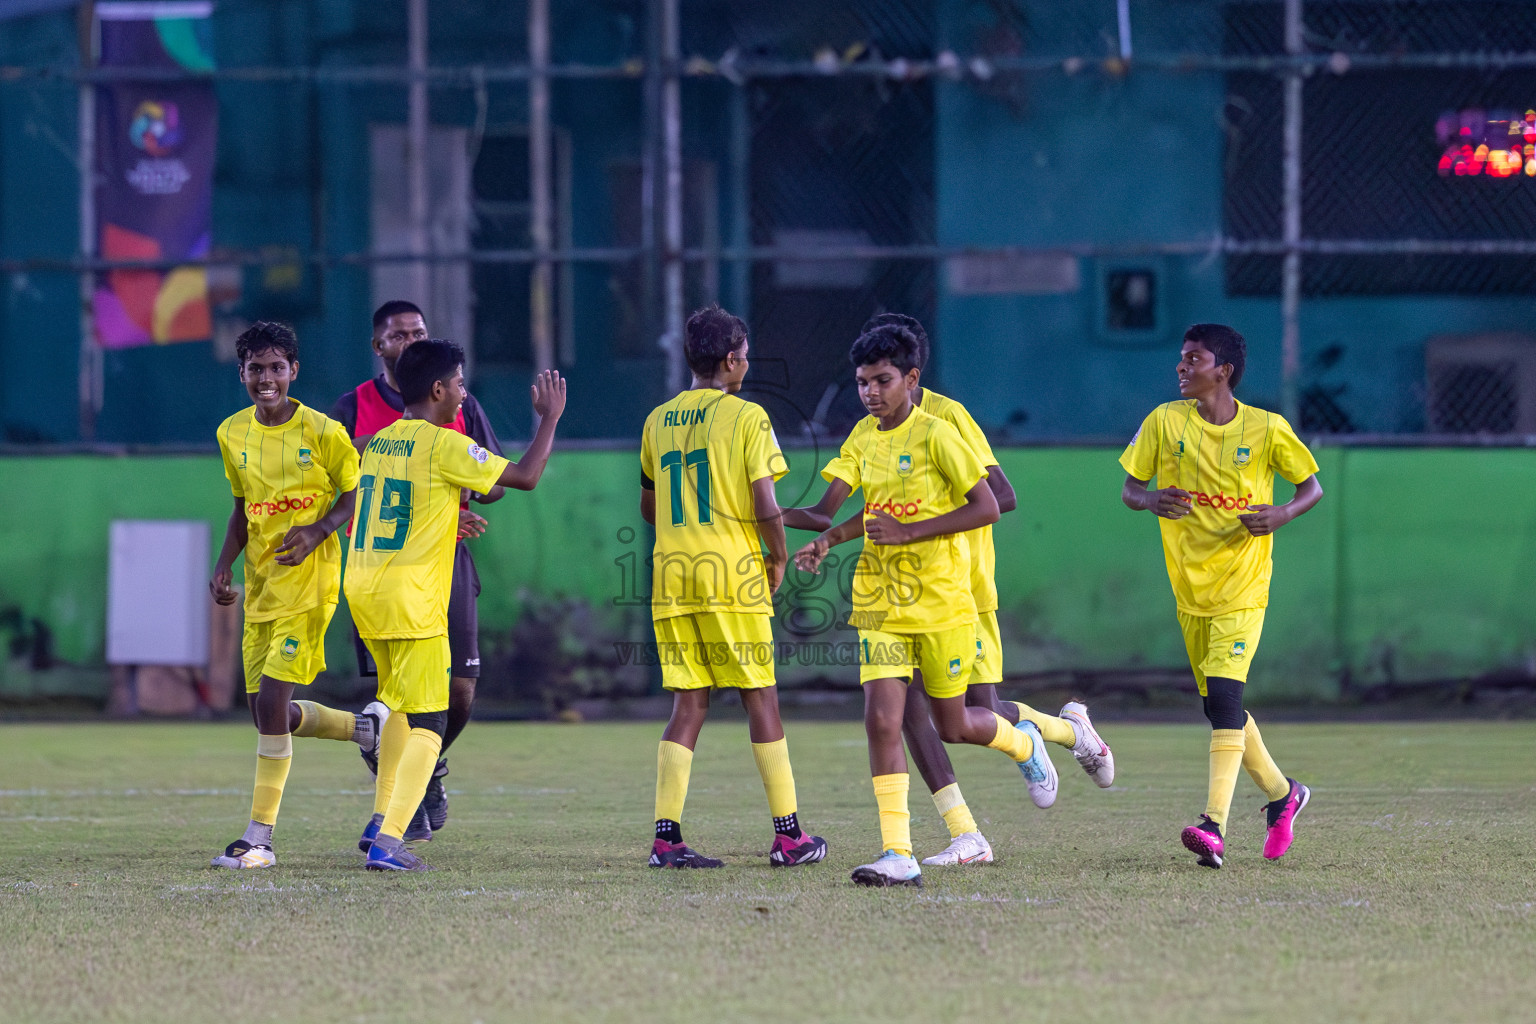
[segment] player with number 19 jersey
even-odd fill
[[[652,608],[654,620],[699,613],[773,615],[756,520],[751,482],[770,476],[776,481],[789,471],[765,411],[758,405],[711,388],[685,391],[650,412],[642,436],[641,464],[644,486],[656,492],[656,538],[654,547]]]
[[[370,639],[421,639],[445,635],[462,487],[484,494],[493,487],[509,463],[462,434],[418,419],[402,419],[379,430],[363,450],[345,579],[345,592],[360,636]]]

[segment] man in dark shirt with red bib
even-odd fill
[[[482,588],[465,537],[482,536],[487,521],[468,509],[469,500],[486,505],[500,499],[505,492],[499,485],[486,495],[467,493],[461,504],[459,532],[448,615],[449,643],[453,660],[447,725],[442,744],[443,755],[469,721],[480,667],[476,600]],[[374,433],[403,417],[404,405],[394,375],[395,363],[407,346],[429,337],[420,308],[409,301],[394,300],[384,303],[373,315],[372,347],[383,363],[383,372],[341,396],[330,410],[330,416],[344,425],[360,452]],[[446,823],[448,801],[442,780],[448,773],[446,755],[439,760],[422,803],[404,836],[409,841],[427,839]],[[451,427],[494,454],[503,455],[502,448],[480,404],[468,395]],[[377,669],[362,642],[356,641],[360,675],[377,676]],[[369,761],[370,769],[376,771],[376,763]]]

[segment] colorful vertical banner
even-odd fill
[[[98,256],[108,260],[170,260],[206,258],[211,248],[212,193],[218,114],[212,80],[157,81],[148,77],[111,82],[97,87],[96,124]],[[198,265],[162,270],[117,269],[99,275],[92,300],[97,341],[103,348],[114,348],[210,339],[212,330],[206,269]],[[210,24],[212,0],[148,0],[144,2],[100,2],[96,6],[100,35],[100,66],[111,68],[205,72],[213,70]]]

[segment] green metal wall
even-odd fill
[[[1279,534],[1271,608],[1251,681],[1256,699],[1335,698],[1345,670],[1356,685],[1440,679],[1526,665],[1536,652],[1528,581],[1536,577],[1536,451],[1521,449],[1325,449],[1317,452],[1326,495],[1319,507]],[[1117,498],[1123,475],[1110,448],[999,450],[999,457],[1020,494],[1020,507],[997,527],[998,577],[1008,670],[1179,666],[1183,655],[1153,518],[1126,511]],[[0,612],[13,607],[48,624],[65,667],[34,673],[15,657],[0,666],[0,696],[103,695],[107,524],[115,518],[203,518],[220,537],[231,501],[216,457],[66,457],[0,458],[7,501],[0,505]],[[512,494],[488,511],[491,530],[475,547],[484,587],[480,609],[483,630],[506,630],[514,623],[526,594],[578,596],[590,602],[602,632],[617,640],[646,638],[646,612],[624,574],[647,555],[649,542],[637,509],[636,456],[629,451],[560,451],[537,492]],[[778,488],[785,504],[821,489],[811,476],[821,457],[809,451],[791,451],[792,473]],[[344,615],[337,618],[328,648],[331,670],[346,673],[352,663]]]

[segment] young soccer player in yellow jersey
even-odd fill
[[[1047,741],[1070,748],[1079,764],[1102,789],[1113,784],[1114,757],[1093,726],[1083,701],[1069,701],[1061,710],[1060,717],[1048,715],[1022,703],[999,701],[995,686],[1002,681],[1002,650],[997,617],[998,597],[995,581],[995,552],[991,525],[967,533],[971,587],[978,614],[977,655],[966,697],[967,705],[991,709],[1013,724],[1023,717],[1033,722]],[[922,862],[934,866],[991,862],[994,855],[961,793],[951,761],[932,721],[925,692],[913,685],[908,690],[903,732],[910,752],[952,837],[948,848]],[[1016,509],[1017,498],[983,431],[962,404],[919,384],[911,392],[913,404],[954,427],[985,465],[988,485],[998,502],[1000,515]],[[908,328],[917,340],[919,373],[926,368],[930,348],[926,331],[917,319],[900,313],[883,313],[869,318],[862,331],[889,324]],[[1054,805],[1058,780],[1053,764],[1046,778],[1028,783],[1032,800],[1041,808]],[[857,431],[844,448],[844,454],[865,435]],[[872,418],[862,425],[873,427]]]
[[[258,758],[250,821],[245,834],[211,862],[213,866],[238,869],[274,866],[272,835],[291,762],[293,735],[357,742],[367,751],[376,747],[380,729],[378,718],[331,709],[310,701],[291,701],[294,685],[308,685],[324,667],[324,636],[338,600],[342,558],[334,532],[351,514],[359,462],[342,425],[288,397],[287,392],[299,369],[297,338],[283,323],[257,322],[235,342],[241,377],[253,404],[223,422],[216,433],[234,504],[209,588],[216,603],[230,605],[238,596],[231,583],[234,560],[244,552],[246,589],[242,651],[247,692],[258,733]]]
[[[484,494],[497,485],[530,491],[539,480],[550,456],[557,421],[565,407],[565,382],[553,371],[540,372],[530,392],[539,427],[521,463],[513,464],[449,428],[465,398],[462,348],[444,341],[429,340],[413,343],[397,360],[395,374],[405,406],[405,417],[376,431],[364,448],[344,588],[359,632],[379,668],[378,699],[390,709],[380,742],[374,813],[362,836],[369,870],[426,871],[428,866],[405,847],[403,835],[423,796],[438,758],[446,725],[451,667],[447,620],[462,487]]]
[[[1281,416],[1237,402],[1232,393],[1245,371],[1246,343],[1239,333],[1226,325],[1196,324],[1186,332],[1176,375],[1182,400],[1158,406],[1146,418],[1119,461],[1128,474],[1121,497],[1127,506],[1159,515],[1164,554],[1188,654],[1211,728],[1208,802],[1199,822],[1184,829],[1180,839],[1204,867],[1221,868],[1225,855],[1225,832],[1239,765],[1266,794],[1268,831],[1263,854],[1272,861],[1284,855],[1292,843],[1294,819],[1311,798],[1308,788],[1283,774],[1269,754],[1253,718],[1243,708],[1243,687],[1260,639],[1272,567],[1272,532],[1312,508],[1322,496],[1315,459]],[[1276,473],[1298,486],[1293,500],[1283,505],[1271,504]],[[1159,489],[1146,487],[1156,477]]]
[[[682,841],[681,822],[695,748],[714,688],[736,688],[747,713],[753,754],[765,787],[775,835],[769,858],[773,866],[793,866],[823,860],[828,844],[801,829],[794,780],[778,706],[771,625],[772,601],[787,566],[787,545],[773,484],[789,470],[763,408],[736,397],[749,366],[746,324],[716,305],[696,311],[685,324],[685,355],[693,376],[691,387],[651,412],[644,425],[641,450],[641,514],[655,529],[652,611],[665,688],[673,693],[674,707],[659,746],[655,806],[655,834],[649,864],[658,868],[718,868],[723,862],[694,851]]]
[[[880,816],[883,857],[852,872],[855,883],[874,886],[921,885],[921,870],[911,851],[907,767],[901,740],[907,689],[918,669],[942,740],[988,746],[1006,753],[1028,777],[1045,774],[1043,742],[1037,728],[1026,720],[1014,725],[989,709],[966,706],[965,695],[975,660],[977,617],[970,585],[967,532],[996,521],[999,513],[980,461],[952,427],[912,405],[911,392],[918,380],[916,338],[899,326],[881,326],[859,337],[850,352],[861,401],[879,423],[854,457],[838,456],[822,471],[825,478],[864,492],[866,515],[861,532],[849,523],[832,528],[795,554],[798,567],[816,572],[830,547],[864,533],[865,542],[852,582],[852,624],[859,630],[860,679],[864,689],[871,772]]]

